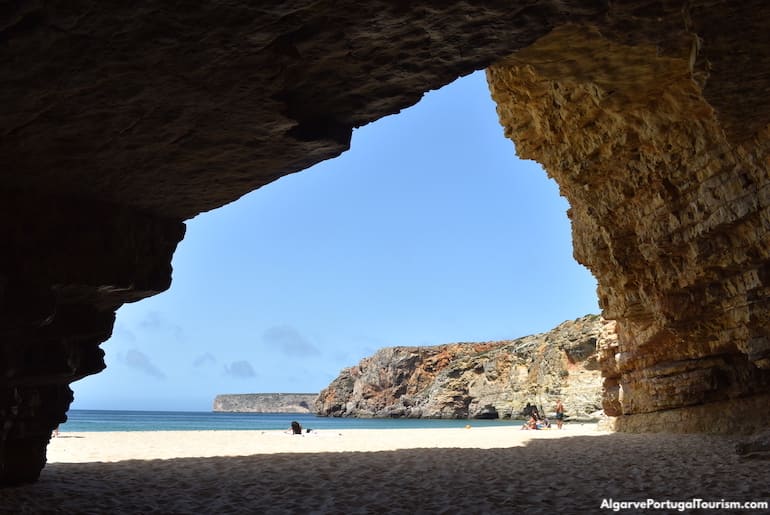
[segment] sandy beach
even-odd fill
[[[329,430],[294,436],[280,431],[239,431],[62,433],[49,444],[48,463],[37,484],[0,490],[0,514],[93,513],[224,514],[341,513],[463,514],[468,513],[613,513],[607,503],[625,501],[663,502],[690,501],[696,497],[708,501],[770,501],[768,462],[740,460],[733,450],[738,438],[697,435],[646,434],[642,435],[605,433],[592,424],[568,424],[564,430],[524,431],[511,427],[441,429]],[[678,508],[664,509],[625,509],[620,513],[678,513]],[[724,509],[700,511],[718,513],[752,513],[748,511]]]

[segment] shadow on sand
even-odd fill
[[[765,463],[739,461],[734,451],[735,438],[697,435],[609,434],[529,441],[527,446],[495,449],[415,449],[399,451],[256,455],[241,457],[201,458],[47,465],[37,484],[0,490],[0,513],[401,513],[405,514],[426,513],[613,513],[601,507],[603,500],[717,500],[770,500],[770,478]],[[647,510],[646,513],[673,513],[677,510]],[[728,509],[702,513],[731,513]]]

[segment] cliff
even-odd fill
[[[754,431],[770,422],[770,173],[770,4],[762,0],[610,1],[366,1],[254,3],[55,2],[20,0],[0,10],[3,112],[0,118],[0,242],[0,485],[36,480],[43,465],[52,428],[64,421],[73,396],[68,384],[105,369],[101,345],[112,333],[115,311],[123,304],[157,294],[171,286],[171,255],[184,234],[184,220],[235,200],[264,185],[346,151],[353,129],[415,104],[422,94],[485,67],[502,123],[520,155],[542,163],[570,203],[575,255],[597,278],[603,316],[617,321],[619,340],[601,351],[605,410],[621,430]]]
[[[488,79],[506,135],[515,141],[518,155],[541,162],[569,201],[575,257],[595,274],[604,317],[618,320],[618,341],[600,352],[605,394],[603,404],[616,429],[681,431],[750,432],[766,427],[770,385],[770,183],[770,159],[767,118],[758,120],[748,113],[746,103],[753,85],[770,71],[770,53],[726,39],[703,41],[700,35],[749,12],[744,4],[727,15],[694,5],[684,11],[672,4],[671,31],[664,38],[653,24],[617,40],[615,31],[577,24],[560,27],[527,48],[488,68]],[[760,15],[741,28],[748,34],[767,34],[768,15]],[[745,87],[720,91],[714,84],[733,71]],[[726,57],[728,47],[747,60]],[[756,50],[758,62],[749,62]]]
[[[310,413],[318,394],[310,393],[256,393],[254,394],[221,394],[216,396],[213,403],[213,412],[219,412],[277,413]]]
[[[363,359],[357,366],[346,368],[318,397],[314,407],[319,415],[350,417],[468,418],[495,416],[502,418],[517,417],[528,401],[551,411],[557,398],[562,398],[570,417],[588,418],[601,409],[602,395],[597,346],[612,344],[616,339],[613,323],[594,314],[572,321],[565,322],[549,332],[508,341],[477,343],[458,343],[427,347],[392,347],[379,350],[371,357]]]

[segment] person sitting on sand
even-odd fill
[[[537,420],[533,414],[528,421],[520,428],[523,430],[535,430],[539,429],[537,422]]]
[[[295,421],[291,421],[291,428],[292,434],[296,435],[298,434],[302,435],[302,428],[299,422]]]

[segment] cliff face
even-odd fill
[[[222,394],[215,397],[213,404],[213,412],[277,413],[311,413],[317,394],[311,393],[263,393],[259,394]]]
[[[665,39],[648,39],[643,33],[620,41],[592,27],[577,24],[558,28],[532,46],[489,68],[488,77],[506,133],[516,142],[519,155],[542,162],[570,202],[575,255],[598,278],[600,303],[606,317],[618,320],[618,343],[602,350],[606,414],[616,416],[616,428],[715,431],[749,431],[767,424],[768,414],[758,407],[769,400],[770,376],[770,274],[770,248],[767,244],[770,227],[768,128],[748,117],[745,125],[723,110],[728,100],[710,86],[713,77],[726,73],[708,60],[717,47],[706,45],[692,31],[713,29],[711,14],[695,8],[690,19],[687,11]],[[738,106],[746,100],[739,96],[731,100]],[[746,76],[748,92],[754,80]],[[742,72],[753,77],[755,69]]]
[[[3,62],[0,125],[0,242],[0,484],[33,481],[41,470],[51,429],[63,421],[72,396],[68,383],[105,368],[99,344],[110,336],[116,308],[167,289],[172,253],[184,234],[183,220],[225,204],[273,180],[339,154],[348,147],[352,129],[414,104],[423,93],[490,64],[490,85],[508,135],[516,141],[519,154],[542,162],[571,204],[576,257],[597,275],[604,317],[618,320],[619,341],[602,352],[606,412],[616,414],[618,429],[668,429],[732,431],[770,423],[770,308],[770,126],[770,4],[764,1],[504,1],[318,2],[161,4],[157,2],[86,1],[73,3],[21,0],[0,10],[0,58]]]
[[[348,148],[352,129],[415,104],[425,92],[487,65],[547,33],[554,22],[598,14],[601,6],[560,11],[556,1],[526,7],[500,0],[477,7],[465,2],[306,1],[175,4],[152,2],[83,1],[74,3],[21,0],[0,9],[0,60],[2,67],[0,130],[0,242],[0,485],[37,479],[52,429],[63,421],[72,398],[69,383],[105,368],[99,345],[110,337],[115,311],[123,304],[161,292],[171,285],[171,255],[184,233],[183,220],[230,202],[274,180],[340,154]]]
[[[551,411],[557,398],[561,398],[572,417],[587,417],[601,409],[601,376],[598,363],[597,346],[612,346],[616,339],[613,323],[596,316],[587,316],[575,321],[565,322],[550,332],[509,341],[478,343],[459,343],[428,347],[394,347],[382,349],[356,366],[345,369],[318,397],[315,405],[317,413],[324,416],[442,418],[474,418],[496,412],[502,418],[517,416],[528,401]]]

